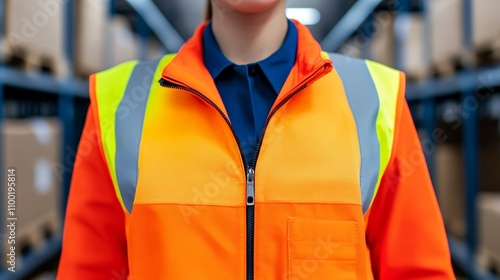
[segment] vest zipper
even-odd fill
[[[217,105],[201,93],[188,87],[176,84],[167,80],[162,77],[159,82],[162,87],[183,90],[187,91],[197,96],[218,111],[230,128],[233,135],[237,143],[246,171],[246,203],[247,237],[246,243],[247,259],[246,280],[254,280],[254,228],[255,220],[254,216],[255,212],[255,168],[265,134],[267,128],[273,115],[284,105],[299,93],[307,88],[310,82],[315,80],[322,76],[322,75],[328,67],[325,65],[318,69],[301,83],[302,85],[284,98],[283,100],[279,102],[269,114],[264,125],[264,127],[258,140],[254,156],[250,166],[246,165],[246,158],[242,151],[242,146],[239,138],[234,128],[231,124],[229,119]]]
[[[247,235],[246,249],[247,253],[247,280],[254,280],[254,215],[255,211],[254,207],[255,199],[255,173],[254,169],[255,167],[255,163],[252,167],[248,168],[247,174],[246,189],[247,194],[246,209]]]

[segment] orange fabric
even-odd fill
[[[305,27],[298,24],[299,38],[297,61],[274,107],[300,87],[308,86],[278,110],[268,127],[255,172],[255,279],[372,279],[453,279],[444,229],[424,162],[407,166],[409,160],[424,159],[404,98],[404,83],[401,84],[393,155],[371,210],[363,217],[359,186],[360,155],[355,124],[338,77],[329,60],[322,58],[319,45]],[[104,160],[94,113],[96,109],[95,92],[91,91],[92,102],[82,140],[89,138],[93,148],[86,154],[83,141],[80,146],[67,213],[63,250],[58,279],[110,279],[128,275],[132,279],[246,279],[246,237],[245,172],[240,153],[231,131],[219,113],[200,97],[183,90],[162,88],[155,82],[150,92],[139,153],[139,176],[133,210],[130,216],[125,215],[117,199]],[[203,64],[201,40],[204,23],[162,73],[163,78],[202,93],[225,113],[224,107],[212,79]]]
[[[363,233],[364,225],[360,205],[312,203],[261,203],[256,205],[255,220],[255,279],[294,279],[323,279],[330,277],[341,279],[367,279],[368,272],[364,263],[365,245]]]
[[[66,214],[61,260],[59,266],[57,279],[69,280],[78,279],[106,280],[113,279],[125,279],[128,273],[127,250],[125,232],[125,215],[117,198],[103,155],[99,142],[99,128],[96,122],[94,109],[90,108],[88,112],[85,126],[82,135],[74,167],[73,175]],[[95,83],[94,76],[90,79],[91,97],[94,95],[93,91]]]
[[[244,207],[205,206],[191,208],[195,211],[186,221],[181,209],[190,205],[162,204],[145,205],[141,204],[135,206],[131,216],[129,246],[131,279],[138,280],[163,279],[245,279],[246,249],[245,212]]]
[[[162,77],[167,80],[193,89],[204,94],[208,98],[227,115],[226,110],[212,78],[210,74],[204,65],[202,46],[202,34],[208,23],[209,22],[205,22],[196,30],[193,37],[180,49],[178,54],[163,70]],[[283,100],[288,94],[302,86],[306,80],[311,83],[332,69],[331,62],[329,59],[324,59],[321,55],[321,48],[318,42],[314,40],[308,28],[295,21],[298,31],[298,40],[296,63],[277,98],[276,104]],[[317,71],[320,72],[312,79],[307,79]]]
[[[377,195],[369,212],[366,217],[367,221],[366,238],[371,254],[372,268],[375,279],[455,279],[453,273],[444,226],[427,168],[425,160],[409,109],[403,96],[405,86],[402,82],[401,89],[401,97],[398,104],[396,133],[391,161],[384,175]]]

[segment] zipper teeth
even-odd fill
[[[265,134],[265,132],[269,124],[271,119],[278,110],[292,98],[302,91],[306,88],[307,88],[307,84],[301,87],[291,94],[289,95],[280,102],[271,112],[264,125],[264,127],[260,136],[258,140],[253,160],[252,161],[252,166],[255,168],[258,157],[260,153],[260,151]]]
[[[247,268],[246,275],[247,280],[254,280],[254,205],[247,205],[246,207],[247,243],[246,241],[247,258]],[[162,87],[183,90],[193,93],[211,106],[216,109],[226,122],[230,128],[236,140],[245,168],[245,172],[250,168],[246,165],[246,161],[239,138],[230,122],[228,118],[216,104],[202,94],[198,92],[187,87],[177,85],[170,83],[162,78],[160,80],[160,84]],[[249,199],[247,196],[245,200]]]
[[[254,205],[250,206],[247,206],[247,235],[248,233],[247,240],[247,280],[253,280],[254,278],[254,229],[255,225],[254,220]]]
[[[252,163],[253,168],[255,169],[256,164],[260,151],[265,134],[265,130],[266,131],[271,119],[278,110],[291,99],[299,93],[304,90],[308,87],[308,83],[306,82],[305,84],[300,87],[295,91],[284,98],[270,113],[264,125],[264,127],[259,138],[258,143],[257,141],[256,151],[253,158]],[[306,79],[306,81],[309,81],[317,76],[323,71],[324,71],[325,67],[323,67]]]
[[[211,106],[217,110],[224,120],[228,125],[231,131],[234,136],[240,151],[241,157],[242,155],[243,164],[245,168],[245,173],[248,168],[246,164],[246,159],[244,154],[242,148],[240,140],[229,119],[219,107],[209,99],[202,94],[196,91],[184,86],[177,85],[170,83],[162,78],[161,80],[160,78],[160,84],[162,87],[169,88],[177,89],[181,90],[185,90],[194,94],[200,98]]]
[[[162,78],[159,83],[162,87],[185,90],[194,94],[206,102],[217,110],[229,126],[235,138],[239,148],[245,168],[245,171],[252,167],[255,171],[255,168],[265,134],[265,132],[269,124],[271,119],[278,110],[291,99],[299,93],[308,87],[308,83],[306,83],[287,96],[272,110],[267,118],[257,144],[253,159],[250,166],[246,166],[246,161],[239,138],[230,122],[228,118],[216,104],[202,94],[194,90],[184,86],[181,86],[170,83]],[[253,280],[254,278],[254,205],[246,205],[247,211],[246,210],[247,225],[247,280]],[[309,81],[318,76],[320,72],[324,71],[324,66],[305,80]],[[255,201],[255,194],[253,200]]]

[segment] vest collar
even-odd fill
[[[203,33],[209,22],[204,22],[196,30],[192,38],[187,41],[172,61],[165,66],[162,72],[162,78],[172,83],[186,87],[199,92],[216,104],[227,115],[221,98],[218,92],[215,84],[209,72],[204,65],[203,54]],[[313,37],[307,27],[294,20],[293,22],[296,26],[298,31],[298,41],[296,62],[289,75],[276,101],[284,99],[289,92],[295,89],[303,86],[307,82],[312,82],[328,72],[332,70],[332,64],[329,58],[322,56],[321,48],[319,44]]]

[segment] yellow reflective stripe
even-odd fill
[[[96,92],[97,106],[100,126],[102,143],[107,163],[118,199],[123,208],[126,209],[123,202],[117,181],[115,160],[116,150],[116,142],[115,125],[116,111],[124,94],[130,76],[137,62],[138,61],[130,61],[132,62],[127,62],[105,71],[101,72],[96,75]]]
[[[145,116],[145,120],[147,120],[149,115],[153,112],[163,112],[165,108],[163,103],[158,100],[156,92],[160,92],[162,87],[158,81],[161,79],[161,75],[164,68],[174,58],[176,54],[168,54],[163,57],[160,61],[159,65],[154,76],[158,78],[153,79],[153,83],[151,87],[151,92],[146,107]]]
[[[331,59],[330,56],[330,54],[328,52],[324,51],[321,52],[321,57],[324,59]]]
[[[400,82],[400,73],[399,71],[375,62],[366,60],[366,63],[376,87],[380,103],[379,107],[379,111],[377,116],[376,127],[380,148],[380,165],[379,174],[375,190],[370,205],[372,204],[380,185],[382,177],[386,169],[390,159],[392,151],[396,118],[396,111]]]

